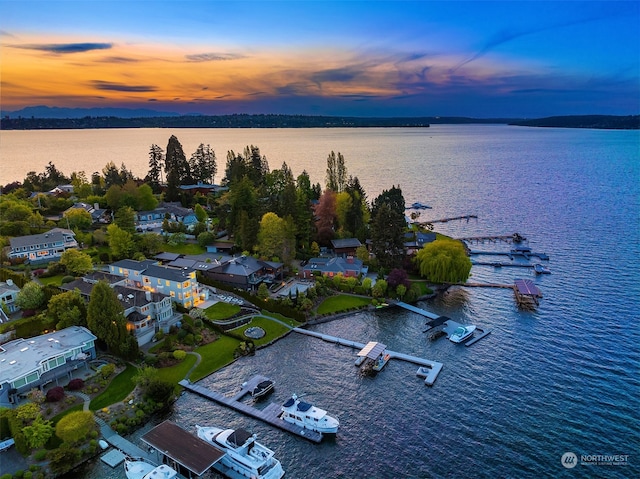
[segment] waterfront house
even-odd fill
[[[113,289],[123,308],[123,313],[127,321],[127,329],[135,336],[139,346],[143,346],[151,341],[155,333],[161,330],[167,333],[171,327],[181,320],[182,315],[174,312],[170,295],[124,286],[125,278],[103,273],[104,277],[100,278],[89,276],[64,284],[59,288],[65,291],[78,291],[85,300],[89,302],[95,283],[99,280],[108,282]]]
[[[188,231],[191,231],[197,223],[196,215],[192,209],[182,207],[178,202],[164,202],[159,205],[154,210],[146,211],[141,211],[136,213],[136,227],[143,230],[161,228],[165,219],[171,222],[184,224]]]
[[[70,380],[73,372],[81,367],[88,368],[87,362],[96,357],[94,342],[96,338],[86,327],[74,326],[57,331],[28,339],[19,338],[3,344],[0,348],[0,406],[9,407],[17,401],[18,396],[24,395],[34,388],[42,389],[45,385],[54,381],[58,384],[61,379]]]
[[[19,310],[19,308],[15,303],[16,297],[20,290],[18,286],[14,284],[11,279],[7,279],[6,282],[0,282],[0,302],[3,306],[0,310],[0,323],[10,320],[7,315],[15,312]]]
[[[55,228],[45,233],[39,234],[16,237],[10,239],[10,251],[8,255],[10,259],[24,258],[30,262],[49,261],[59,259],[63,252],[71,248],[77,248],[78,244],[75,238],[75,233],[71,230],[59,228]]]
[[[368,268],[364,266],[362,261],[352,256],[345,257],[334,257],[328,258],[322,257],[310,259],[302,268],[301,274],[303,278],[313,278],[315,271],[324,276],[334,277],[339,274],[345,277],[358,277],[363,274],[367,274]]]
[[[345,239],[337,239],[331,240],[331,242],[334,252],[337,256],[355,256],[358,247],[362,246],[361,242],[356,238],[347,238]]]
[[[430,232],[418,232],[412,231],[405,234],[405,240],[404,244],[405,250],[407,255],[411,255],[417,253],[421,249],[427,244],[436,240],[436,233]]]
[[[159,265],[156,261],[148,260],[143,261],[121,260],[109,266],[110,273],[115,275],[124,277],[126,286],[137,288],[170,296],[173,301],[188,309],[195,306],[208,299],[209,290],[199,284],[196,278],[196,269],[187,267],[179,269]]]
[[[255,289],[262,282],[269,284],[273,283],[277,278],[281,279],[283,272],[283,264],[278,262],[263,261],[250,256],[243,255],[238,257],[228,257],[221,260],[216,260],[214,267],[210,268],[203,272],[204,275],[215,280],[240,289],[248,290]]]

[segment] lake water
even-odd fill
[[[394,184],[400,185],[408,204],[418,200],[433,206],[420,217],[430,219],[475,214],[478,220],[437,224],[436,229],[454,237],[522,233],[534,251],[547,253],[552,274],[535,278],[529,269],[473,266],[472,282],[510,283],[517,277],[533,279],[545,295],[535,312],[519,311],[510,290],[475,288],[452,290],[445,297],[419,304],[430,311],[492,330],[491,334],[469,348],[441,339],[430,343],[424,333],[424,317],[398,309],[362,313],[311,328],[361,342],[383,341],[390,349],[442,362],[445,366],[431,389],[415,376],[416,365],[392,360],[376,378],[361,378],[353,364],[356,351],[293,333],[251,358],[244,358],[203,380],[204,385],[226,392],[235,391],[243,381],[260,372],[276,380],[276,390],[269,400],[279,402],[295,391],[341,419],[341,429],[336,438],[316,445],[189,394],[182,395],[169,418],[191,431],[199,423],[248,428],[277,453],[289,478],[316,478],[573,477],[640,477],[639,366],[640,362],[638,312],[640,253],[639,162],[640,142],[638,131],[533,129],[493,125],[435,125],[428,129],[228,130],[114,130],[1,132],[2,183],[23,178],[27,170],[41,171],[50,159],[65,173],[84,168],[88,173],[101,169],[107,161],[123,162],[138,175],[144,176],[149,146],[154,142],[164,147],[170,134],[176,134],[188,156],[202,142],[215,148],[222,171],[227,149],[241,151],[246,144],[258,145],[273,169],[286,161],[296,175],[306,168],[314,182],[323,182],[327,155],[331,150],[343,152],[349,173],[358,176],[371,199]],[[565,469],[559,460],[566,451],[581,455],[629,455],[628,466],[587,466]],[[113,470],[98,462],[69,477],[123,478],[122,468]],[[505,251],[510,246],[484,244],[477,248]],[[153,424],[131,436],[135,442]]]

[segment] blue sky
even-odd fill
[[[465,1],[366,1],[219,2],[215,1],[58,1],[0,0],[1,92],[2,110],[9,111],[29,106],[142,108],[183,113],[221,114],[236,113],[279,113],[371,116],[431,116],[532,117],[569,114],[639,114],[640,105],[640,1],[607,2],[553,1]]]

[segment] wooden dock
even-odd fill
[[[518,233],[514,233],[509,235],[485,236],[458,238],[458,240],[463,241],[467,243],[474,244],[478,244],[487,242],[492,243],[497,243],[502,242],[510,244],[515,243],[519,243],[525,241],[527,239]]]
[[[493,262],[487,262],[471,261],[472,265],[485,266],[492,266],[497,268],[502,267],[513,267],[530,268],[534,268],[534,264],[520,263],[515,263]]]
[[[397,352],[386,350],[386,354],[389,354],[389,359],[398,359],[430,368],[430,373],[424,383],[431,386],[435,381],[444,364],[437,362]],[[348,346],[357,349],[362,349],[366,346],[365,344],[336,337],[300,328],[293,328],[293,331],[310,336],[316,337],[332,343]],[[422,310],[423,313],[434,314]]]
[[[465,215],[461,216],[444,218],[414,223],[420,226],[425,226],[434,223],[446,223],[452,221],[462,220],[466,220],[467,222],[471,219],[478,219],[478,215]]]
[[[475,331],[479,331],[481,333],[479,335],[475,335],[469,340],[465,342],[465,346],[468,347],[474,344],[485,337],[491,333],[491,330],[487,330],[477,327]]]
[[[497,251],[489,251],[473,250],[469,250],[469,255],[485,255],[506,256],[513,260],[514,257],[523,257],[528,260],[531,257],[536,257],[542,260],[549,260],[549,256],[545,253],[541,253],[520,251],[501,252]]]
[[[280,418],[281,408],[278,404],[271,402],[263,409],[258,409],[252,406],[238,401],[249,391],[248,386],[252,384],[256,384],[265,379],[263,376],[253,376],[242,388],[240,392],[231,397],[226,396],[220,393],[204,387],[191,383],[187,380],[180,381],[179,384],[187,390],[192,392],[249,416],[263,421],[271,425],[308,440],[317,443],[321,442],[323,435],[318,432],[303,428],[285,421]]]
[[[406,303],[400,301],[396,301],[391,303],[410,311],[432,319],[437,319],[439,316],[436,314]]]

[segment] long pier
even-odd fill
[[[508,256],[511,260],[515,257],[523,257],[527,259],[531,257],[537,257],[541,260],[549,260],[549,256],[545,253],[527,252],[522,252],[518,251],[514,252],[507,252],[487,251],[473,250],[469,250],[469,255],[485,255]]]
[[[429,368],[430,372],[425,379],[425,384],[432,386],[443,366],[442,363],[421,358],[394,351],[385,350],[391,359],[398,359],[420,365]],[[300,328],[293,328],[293,331],[310,336],[316,337],[328,342],[351,347],[357,349],[363,349],[365,344],[336,337]]]
[[[534,264],[516,263],[493,262],[487,262],[471,261],[472,265],[485,266],[492,266],[497,268],[502,267],[513,267],[530,268],[534,268]]]
[[[458,240],[473,244],[474,243],[478,244],[487,242],[492,243],[504,242],[507,243],[519,243],[527,239],[518,233],[514,233],[510,235],[484,236],[457,238]]]
[[[271,425],[316,443],[321,442],[323,436],[321,433],[307,429],[285,421],[280,418],[281,408],[278,404],[271,402],[263,409],[258,409],[252,406],[239,401],[247,392],[251,384],[256,383],[267,378],[260,376],[255,376],[242,388],[240,392],[232,397],[226,396],[216,391],[191,383],[187,380],[180,381],[179,384],[186,389],[192,392],[249,416],[263,421]]]
[[[406,303],[399,301],[391,303],[410,311],[432,319],[436,319],[439,317],[438,315],[425,310]]]
[[[478,219],[478,215],[463,215],[463,216],[444,218],[426,221],[417,222],[415,223],[421,226],[425,226],[429,224],[436,223],[446,223],[450,221],[462,220],[466,220],[467,222],[471,219]]]

